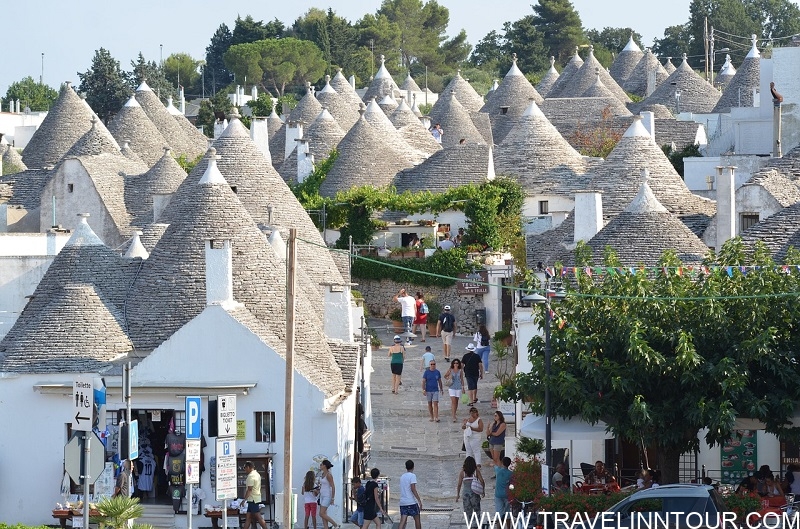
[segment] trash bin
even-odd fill
[[[475,314],[476,322],[477,325],[485,325],[486,323],[486,309],[484,308],[480,308],[482,309],[477,309]]]

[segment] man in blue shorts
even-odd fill
[[[416,475],[413,473],[414,463],[411,459],[405,462],[406,472],[400,478],[400,498],[399,502],[401,518],[399,524],[399,529],[405,529],[408,516],[413,517],[415,524],[415,529],[421,529],[421,521],[420,514],[422,507],[422,501],[416,487],[417,481]]]

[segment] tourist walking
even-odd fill
[[[437,323],[437,336],[441,336],[443,345],[445,361],[449,363],[452,342],[456,328],[456,321],[454,315],[452,314],[450,305],[445,305],[443,308],[443,312],[439,315]]]
[[[493,421],[487,426],[486,433],[488,438],[490,451],[494,466],[498,468],[501,464],[501,454],[504,449],[505,443],[506,430],[507,426],[505,422],[503,413],[498,410],[494,414]]]
[[[420,370],[424,372],[427,368],[428,369],[431,361],[435,361],[435,357],[431,350],[431,346],[426,346],[425,351],[422,356],[422,360]]]
[[[406,289],[402,288],[393,298],[393,301],[398,302],[401,307],[401,317],[403,325],[407,338],[406,344],[410,345],[411,341],[412,327],[413,322],[416,316],[416,301],[412,296],[408,295]]]
[[[482,420],[477,409],[474,406],[469,409],[469,416],[462,421],[463,438],[467,456],[474,459],[479,468],[481,465],[482,443],[484,427]]]
[[[309,517],[313,521],[313,529],[317,529],[317,522],[316,518],[317,512],[317,502],[319,487],[316,486],[315,481],[315,475],[313,471],[309,470],[305,475],[304,482],[301,492],[304,502],[304,511],[305,515],[304,524],[304,528],[308,529]]]
[[[394,335],[393,344],[389,347],[388,352],[390,359],[390,366],[392,374],[392,393],[397,395],[401,381],[401,377],[403,369],[405,352],[405,348],[399,335]]]
[[[255,469],[254,465],[251,461],[247,461],[244,465],[246,490],[244,496],[247,503],[247,511],[244,529],[248,529],[255,526],[259,526],[263,529],[266,529],[266,523],[260,511],[261,493],[261,475]]]
[[[474,457],[467,456],[458,477],[456,502],[458,502],[459,496],[463,503],[464,512],[469,520],[475,512],[479,516],[481,511],[480,503],[481,497],[484,496],[485,483]]]
[[[443,130],[440,124],[441,123],[436,123],[431,129],[431,133],[435,141],[440,144],[442,143]]]
[[[422,501],[417,490],[417,477],[413,472],[415,463],[411,460],[407,460],[405,464],[406,472],[400,478],[400,497],[399,502],[401,518],[399,524],[399,529],[405,529],[406,523],[409,516],[414,519],[415,529],[421,529],[421,522],[420,515],[422,507]]]
[[[354,476],[351,481],[351,500],[356,501],[356,509],[351,516],[350,522],[360,527],[364,524],[364,509],[366,502],[366,489],[364,485],[362,485],[361,480],[358,476]]]
[[[445,384],[448,388],[451,405],[451,414],[453,423],[457,422],[456,414],[460,398],[465,384],[463,371],[461,367],[461,361],[457,358],[452,360],[449,368],[444,376]]]
[[[320,510],[320,517],[322,520],[322,525],[323,529],[328,529],[328,522],[334,529],[338,529],[340,526],[335,520],[328,515],[327,511],[330,506],[335,504],[335,484],[330,470],[334,465],[326,459],[321,462],[320,468],[322,475],[320,482],[319,502]]]
[[[475,342],[476,352],[481,357],[483,365],[485,371],[488,371],[489,367],[490,345],[490,336],[486,325],[482,324],[479,327],[473,338]]]
[[[495,511],[502,516],[505,523],[505,515],[510,512],[510,506],[508,496],[508,490],[512,476],[512,472],[509,468],[512,460],[508,457],[503,457],[501,466],[495,467],[495,476],[496,480],[495,487]]]
[[[372,521],[378,529],[381,527],[381,521],[377,514],[379,511],[383,516],[387,516],[380,501],[380,489],[376,480],[380,476],[380,472],[378,468],[372,468],[370,472],[371,479],[365,484],[366,501],[364,507],[364,523],[361,529],[367,529]]]
[[[466,347],[467,352],[462,358],[462,364],[466,381],[468,394],[470,398],[469,405],[475,405],[478,401],[477,392],[478,380],[483,378],[484,370],[481,357],[475,351],[475,347],[473,343],[469,343]]]
[[[429,422],[439,422],[439,396],[443,391],[441,374],[436,368],[435,360],[429,363],[429,369],[423,372],[422,385],[423,395],[426,396],[430,418]]]
[[[422,338],[421,343],[426,341],[427,322],[429,311],[428,305],[425,301],[423,293],[421,291],[416,293],[416,317],[414,321],[414,325],[412,330],[415,334],[420,333]]]

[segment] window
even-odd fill
[[[74,184],[71,183],[67,185],[68,192],[71,193],[74,191]]]
[[[230,187],[234,194],[238,193],[237,192],[237,186],[230,186]]]
[[[503,106],[501,107],[500,108],[500,114],[503,115],[507,115],[509,108],[508,106]]]
[[[263,412],[255,412],[255,442],[275,442],[275,412],[261,411]]]
[[[749,228],[755,224],[759,222],[759,214],[755,213],[756,214],[750,213],[745,213],[741,215],[740,229],[740,233],[741,232]]]
[[[549,214],[549,201],[544,200],[546,201],[539,201],[539,213],[540,215],[544,215]]]

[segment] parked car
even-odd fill
[[[669,528],[680,528],[710,525],[717,525],[726,509],[723,498],[714,487],[707,485],[683,484],[670,484],[636,492],[608,509],[606,513],[614,513],[620,528],[634,529],[648,527],[663,527],[661,520],[665,520]]]

